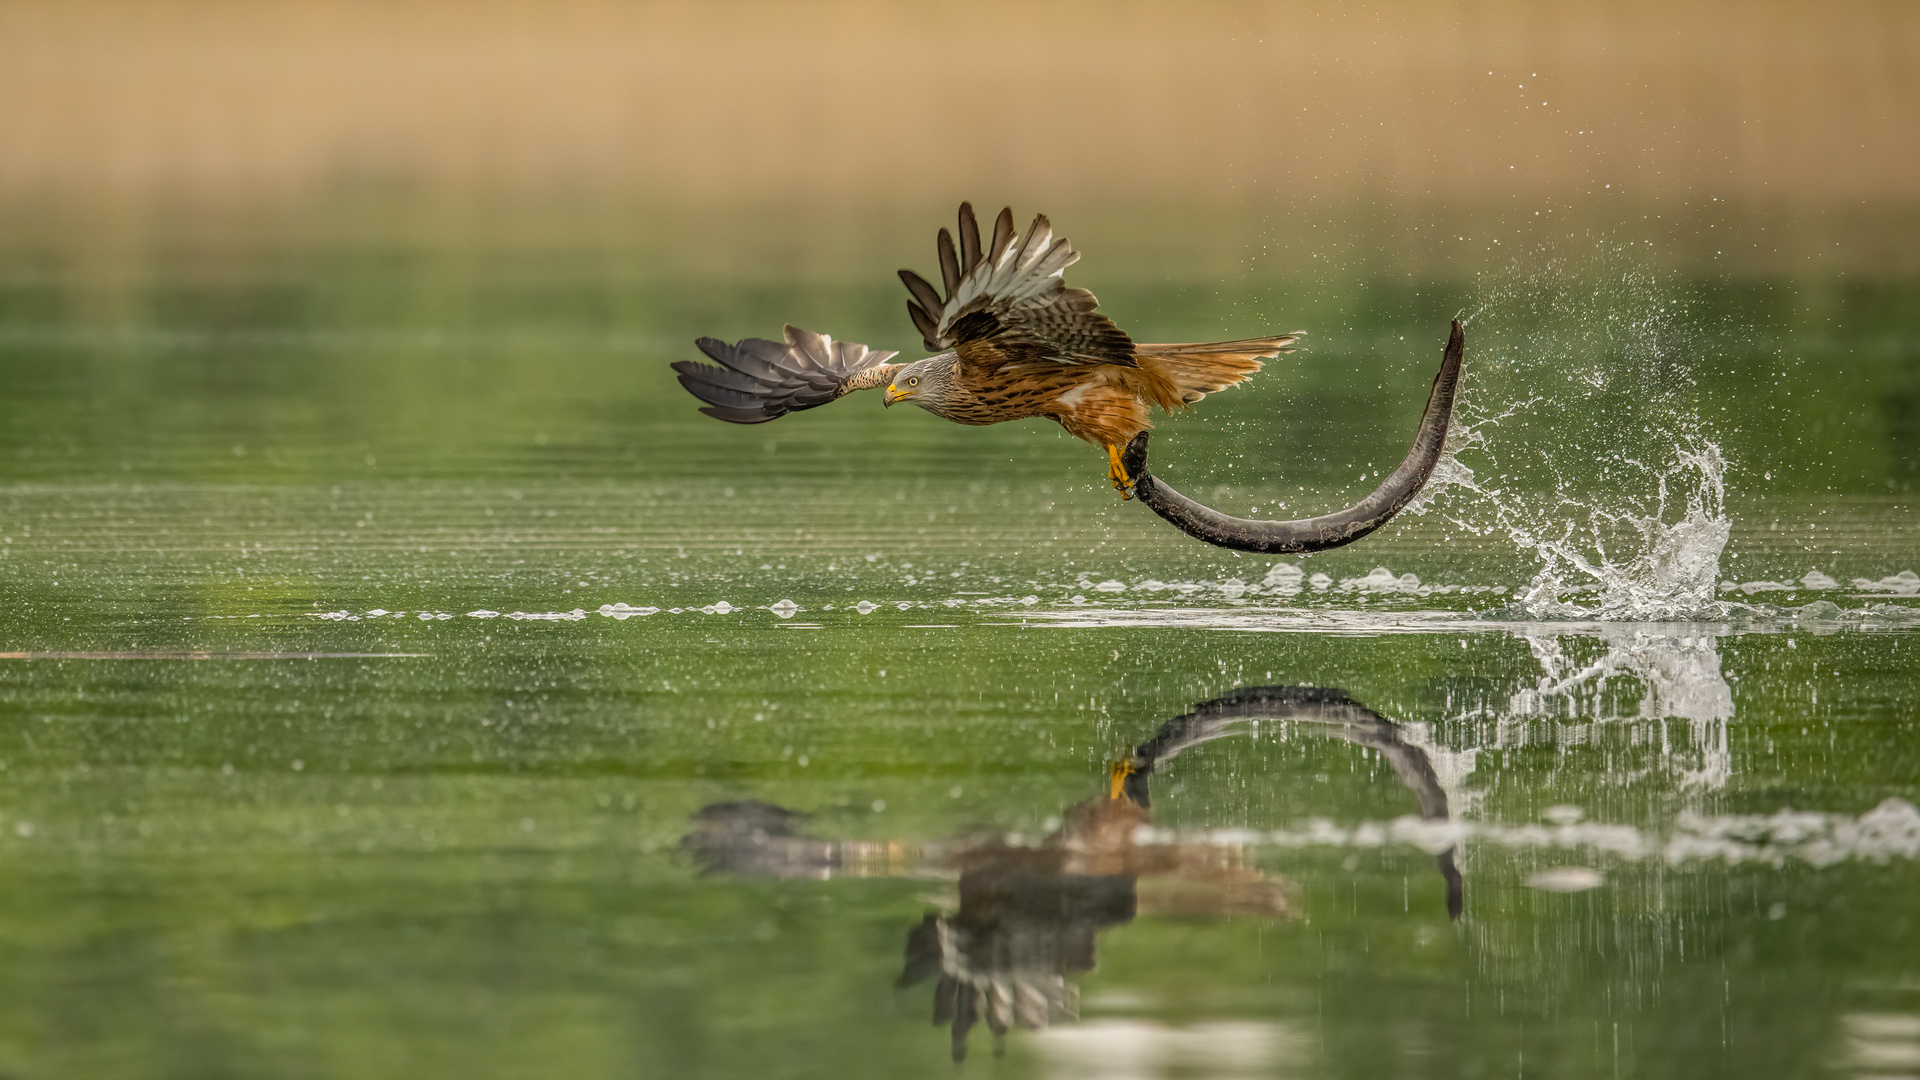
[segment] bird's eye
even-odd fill
[[[918,376],[914,377],[910,377],[907,381],[907,386],[917,386],[920,380]]]

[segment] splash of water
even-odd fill
[[[1581,506],[1585,519],[1561,522],[1557,535],[1537,533],[1523,521],[1508,518],[1508,529],[1516,543],[1531,546],[1544,563],[1518,599],[1519,606],[1535,617],[1581,617],[1634,620],[1678,620],[1721,617],[1728,606],[1715,598],[1721,556],[1730,535],[1730,522],[1724,512],[1724,462],[1715,443],[1706,443],[1695,450],[1676,445],[1674,466],[1653,473],[1655,488],[1650,509],[1609,510],[1603,506]],[[1672,486],[1685,487],[1683,509],[1669,522]],[[1627,550],[1622,551],[1617,539],[1609,552],[1609,536],[1628,538]]]
[[[1483,301],[1470,317],[1494,324],[1481,335],[1468,393],[1435,474],[1409,513],[1440,512],[1443,519],[1476,535],[1503,536],[1539,566],[1506,614],[1525,618],[1654,621],[1723,618],[1732,606],[1716,599],[1720,558],[1731,532],[1724,504],[1727,465],[1717,444],[1701,432],[1691,372],[1715,339],[1686,301],[1617,245],[1603,245],[1579,259],[1549,257],[1533,268],[1515,267],[1484,287]]]
[[[1630,459],[1644,485],[1641,491],[1624,491],[1586,501],[1558,487],[1550,510],[1533,499],[1479,483],[1473,469],[1457,459],[1453,445],[1413,513],[1426,513],[1440,494],[1451,487],[1472,494],[1466,505],[1441,512],[1446,520],[1477,534],[1498,533],[1538,560],[1540,566],[1505,614],[1535,618],[1646,621],[1715,619],[1727,617],[1735,606],[1716,599],[1720,563],[1732,526],[1724,508],[1726,464],[1716,443],[1674,444],[1671,460],[1653,467]],[[1470,430],[1468,446],[1482,434]]]

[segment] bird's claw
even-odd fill
[[[1123,501],[1131,500],[1133,496],[1133,480],[1122,462],[1120,447],[1110,443],[1107,447],[1110,462],[1109,477],[1114,488],[1120,492]]]

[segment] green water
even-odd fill
[[[887,348],[909,340],[892,291],[649,279],[613,287],[547,267],[499,267],[453,283],[371,257],[206,273],[165,265],[110,289],[16,258],[0,300],[0,1072],[8,1076],[947,1076],[955,1071],[928,981],[896,991],[910,931],[956,905],[955,838],[1007,835],[1034,852],[1078,803],[1106,801],[1108,765],[1195,703],[1261,684],[1337,687],[1401,728],[1443,788],[1453,833],[1419,833],[1413,796],[1378,751],[1278,721],[1187,751],[1151,777],[1153,843],[1228,857],[1285,900],[1261,915],[1211,899],[1205,875],[1141,877],[1137,915],[1092,929],[1093,967],[1053,968],[1079,1005],[1039,1030],[972,1031],[967,1069],[1024,1076],[1897,1076],[1920,1069],[1920,650],[1912,489],[1920,461],[1920,296],[1875,282],[1669,280],[1604,250],[1574,268],[1523,269],[1425,290],[1388,282],[1100,287],[1106,308],[1141,339],[1182,340],[1306,328],[1316,344],[1155,439],[1159,475],[1230,512],[1304,516],[1356,499],[1405,451],[1449,317],[1471,315],[1461,462],[1476,478],[1355,547],[1297,563],[1204,549],[1107,490],[1099,454],[1037,424],[973,430],[858,399],[754,429],[709,422],[669,377],[696,333],[771,334],[788,318]],[[717,866],[683,843],[700,808],[744,799],[806,812],[794,836],[840,854],[821,867]],[[1611,588],[1676,589],[1658,568],[1631,573],[1646,529],[1710,563],[1688,619],[1586,618]],[[1556,619],[1526,607],[1544,561],[1516,521],[1613,576],[1561,581]],[[1465,913],[1451,921],[1433,849],[1457,841]],[[1724,549],[1677,533],[1692,501],[1730,534]],[[1724,471],[1679,458],[1712,444]]]

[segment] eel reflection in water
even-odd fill
[[[1433,472],[1444,448],[1463,360],[1465,333],[1457,320],[1451,324],[1450,337],[1412,448],[1399,466],[1367,498],[1344,510],[1314,518],[1285,521],[1274,521],[1233,517],[1198,503],[1170,487],[1147,471],[1149,432],[1134,436],[1121,459],[1125,469],[1134,479],[1134,494],[1157,514],[1192,537],[1220,547],[1266,554],[1294,554],[1321,551],[1352,543],[1384,525],[1416,496]]]
[[[1287,918],[1293,913],[1287,881],[1259,869],[1243,845],[1153,842],[1139,830],[1150,823],[1149,780],[1180,754],[1205,742],[1249,732],[1251,719],[1288,720],[1297,734],[1337,739],[1370,749],[1384,757],[1429,821],[1448,818],[1447,797],[1424,750],[1404,740],[1400,726],[1336,690],[1302,685],[1238,688],[1171,719],[1110,769],[1104,791],[1067,809],[1060,828],[1037,843],[1011,842],[997,835],[967,837],[944,843],[832,840],[805,835],[806,814],[753,800],[713,804],[697,812],[682,845],[706,874],[775,878],[890,877],[957,878],[957,911],[928,913],[909,933],[900,988],[935,978],[934,1022],[950,1027],[952,1057],[963,1060],[970,1031],[982,1022],[994,1033],[996,1053],[1012,1027],[1036,1030],[1077,1014],[1077,989],[1066,976],[1093,969],[1097,933],[1145,914]],[[1450,918],[1461,917],[1463,889],[1452,848],[1438,856]]]
[[[1167,721],[1155,736],[1139,746],[1132,758],[1116,767],[1114,784],[1145,809],[1149,804],[1146,777],[1179,753],[1201,743],[1248,731],[1238,722],[1257,718],[1292,721],[1300,733],[1335,739],[1374,750],[1389,764],[1402,784],[1413,794],[1422,820],[1443,821],[1450,817],[1447,796],[1425,750],[1405,741],[1401,726],[1352,699],[1344,690],[1302,686],[1242,687],[1195,706],[1191,712]],[[1463,881],[1455,861],[1455,847],[1449,847],[1435,858],[1446,887],[1446,903],[1450,919],[1459,920],[1464,906]]]

